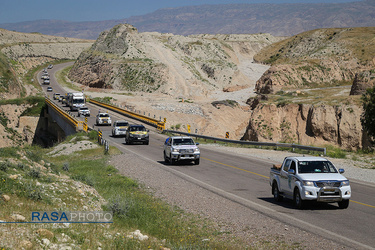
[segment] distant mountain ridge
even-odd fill
[[[375,26],[375,0],[364,0],[364,1],[344,3],[311,3],[279,4],[232,4],[189,6],[185,7],[161,9],[145,15],[116,20],[79,22],[73,22],[54,20],[41,20],[26,22],[0,24],[0,28],[28,33],[37,32],[50,35],[88,39],[96,39],[102,31],[107,30],[121,23],[127,23],[133,25],[141,32],[148,32],[171,33],[178,35],[203,34],[244,34],[269,33],[275,36],[291,36],[309,30],[320,28],[365,27]]]

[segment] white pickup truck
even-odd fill
[[[185,136],[175,136],[167,138],[164,144],[164,150],[163,154],[165,163],[169,162],[173,164],[178,161],[194,161],[194,165],[199,165],[200,161],[200,151],[198,147],[199,143],[195,143],[191,137]]]
[[[344,209],[348,207],[351,196],[351,188],[348,180],[341,174],[345,171],[342,169],[337,170],[333,164],[327,159],[320,157],[286,157],[284,160],[282,165],[275,165],[271,168],[269,181],[272,188],[272,193],[276,201],[281,201],[285,197],[293,200],[297,208],[303,208],[307,200],[330,203],[337,202],[340,208]]]

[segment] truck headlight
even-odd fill
[[[179,150],[175,148],[174,149],[173,147],[172,152],[179,152]]]
[[[199,153],[200,152],[199,148],[195,148],[194,151],[195,152]]]
[[[312,181],[304,181],[302,182],[304,186],[314,186],[314,182]]]
[[[349,180],[346,180],[341,182],[341,186],[349,186]]]

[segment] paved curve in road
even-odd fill
[[[361,183],[357,181],[352,181],[352,200],[348,209],[339,209],[336,203],[332,204],[314,204],[303,210],[297,210],[289,199],[279,203],[274,202],[271,193],[271,188],[268,181],[270,167],[272,163],[264,160],[240,156],[233,153],[219,153],[201,146],[201,160],[200,165],[187,164],[172,166],[163,163],[162,146],[166,137],[157,133],[155,129],[146,125],[150,130],[150,145],[125,145],[123,138],[111,138],[111,127],[99,127],[103,132],[104,138],[124,152],[129,151],[162,165],[174,172],[178,171],[181,177],[227,198],[263,213],[284,223],[290,224],[355,249],[375,249],[375,232],[374,228],[375,220],[375,186]],[[70,64],[60,64],[49,70],[51,77],[51,85],[56,92],[65,93],[54,77],[54,73]],[[95,105],[87,104],[91,108],[92,116],[88,118],[89,127],[93,127],[98,109]],[[109,111],[112,120],[125,119],[119,114]],[[140,122],[126,118],[131,124]],[[48,93],[51,97],[53,93]]]

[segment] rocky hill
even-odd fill
[[[109,31],[103,32],[90,49],[83,52],[79,57],[71,71],[69,77],[76,82],[92,87],[107,88],[121,90],[162,93],[171,96],[181,96],[185,98],[204,97],[210,92],[233,86],[250,87],[264,70],[248,72],[240,68],[250,67],[252,56],[260,49],[281,39],[267,34],[243,35],[218,35],[176,36],[171,34],[149,33],[139,33],[136,28],[130,25],[118,25]]]
[[[302,33],[280,42],[274,44],[260,52],[254,57],[255,61],[273,65],[257,82],[256,89],[257,93],[266,94],[276,92],[282,89],[293,88],[308,88],[312,86],[324,85],[351,84],[354,78],[355,74],[366,70],[370,70],[374,68],[375,60],[374,56],[375,52],[375,27],[369,27],[365,28],[327,29],[320,29]]]
[[[54,20],[41,20],[17,23],[0,24],[0,28],[25,32],[39,32],[50,35],[91,39],[96,39],[102,31],[107,30],[120,23],[129,23],[136,27],[141,32],[148,32],[171,33],[178,35],[205,34],[244,34],[269,33],[275,36],[291,36],[302,32],[319,28],[362,27],[375,26],[375,20],[373,16],[375,12],[375,0],[370,0],[341,3],[305,3],[263,4],[223,4],[190,6],[174,8],[160,9],[152,13],[123,19],[91,22],[73,22]]]
[[[39,34],[33,34],[16,32],[0,29],[0,56],[1,62],[0,71],[2,78],[0,78],[0,85],[4,87],[0,90],[0,99],[9,99],[21,97],[21,92],[26,92],[26,95],[30,95],[28,85],[22,78],[28,71],[34,67],[51,61],[64,59],[75,60],[82,51],[92,45],[93,41],[73,38],[58,37]],[[34,89],[33,93],[36,93]]]

